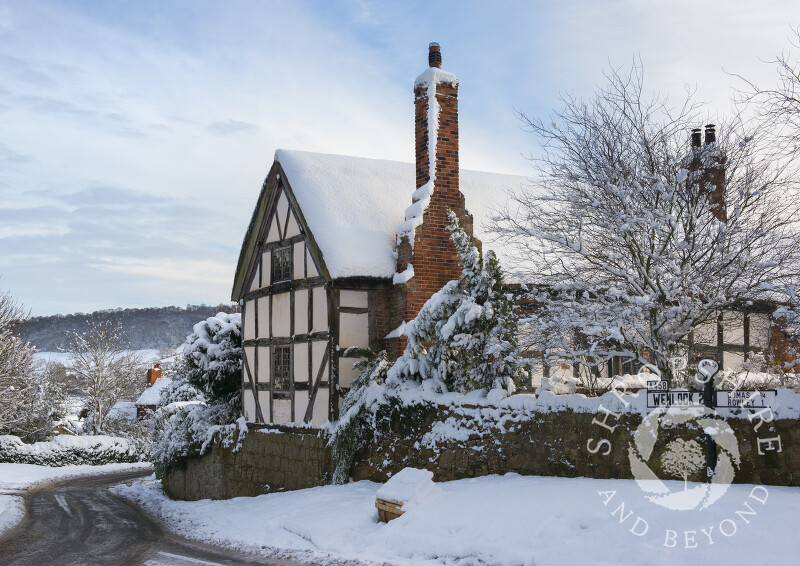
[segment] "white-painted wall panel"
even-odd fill
[[[271,361],[269,353],[269,348],[265,346],[258,346],[258,383],[270,383]]]
[[[315,277],[319,275],[313,260],[310,250],[307,250],[307,277]]]
[[[249,367],[251,372],[255,372],[255,347],[246,347],[244,348],[247,361]],[[243,376],[244,380],[248,380],[247,374],[245,373],[243,367]],[[252,377],[255,379],[256,377],[253,373]]]
[[[255,320],[256,306],[256,300],[249,300],[251,301],[246,301],[242,315],[244,319],[244,340],[254,339],[256,336]]]
[[[770,323],[769,316],[765,314],[752,314],[750,317],[750,345],[762,348],[767,348],[769,344]]]
[[[368,306],[368,293],[365,291],[340,290],[339,301],[340,306],[346,307],[367,308]]]
[[[307,407],[308,407],[309,396],[307,391],[297,391],[295,399],[295,423],[300,425],[303,421]]]
[[[273,418],[272,422],[275,424],[291,424],[291,399],[273,399]]]
[[[741,370],[744,362],[744,358],[743,354],[725,351],[723,357],[723,363],[724,369],[729,370]]]
[[[697,343],[712,345],[716,345],[717,341],[717,329],[715,321],[714,323],[708,323],[697,326],[694,330],[694,342]]]
[[[270,317],[269,304],[269,297],[268,296],[257,299],[258,307],[258,337],[263,338],[269,337],[269,321]]]
[[[288,238],[301,234],[300,229],[295,217],[294,213],[290,212],[289,217],[287,229],[285,237]],[[300,258],[302,261],[302,256]]]
[[[339,385],[342,387],[349,388],[358,374],[358,370],[353,367],[354,364],[364,360],[359,358],[340,358],[339,363]]]
[[[298,343],[293,345],[293,365],[294,379],[295,383],[304,382],[309,382],[308,371],[309,366],[308,353],[308,343]]]
[[[271,285],[271,252],[267,252],[262,255],[261,278],[262,282],[261,284],[262,288]]]
[[[287,218],[287,214],[289,214],[289,205],[288,200],[284,192],[281,192],[276,208],[276,217],[280,222],[281,230],[282,232]]]
[[[351,347],[369,348],[368,314],[362,314],[340,313],[339,344],[342,348]]]
[[[269,391],[259,391],[258,396],[263,417],[265,422],[269,421]]]
[[[311,423],[316,426],[321,424],[328,420],[328,412],[329,392],[327,388],[320,387],[317,393],[315,400]]]
[[[272,333],[274,337],[288,337],[291,335],[290,328],[290,293],[281,293],[273,296],[272,306],[273,310]]]
[[[246,420],[250,422],[255,422],[256,418],[256,412],[255,407],[254,396],[252,390],[243,390],[243,409],[244,415]]]
[[[279,233],[278,226],[279,219],[273,215],[271,220],[270,227],[266,241],[268,243],[280,241],[280,237]]]
[[[260,286],[260,264],[257,264],[255,273],[249,289],[251,291],[257,290]]]
[[[305,257],[305,242],[298,242],[294,244],[293,255],[293,279],[303,279],[305,275],[304,257]]]
[[[313,303],[313,332],[319,332],[328,331],[327,297],[326,290],[322,287],[316,287],[312,289]]]
[[[723,316],[723,341],[730,344],[743,345],[744,343],[744,333],[743,314],[739,312],[732,311],[728,312],[725,312]]]
[[[308,331],[308,302],[309,292],[305,289],[302,289],[295,291],[295,316],[294,331],[295,335],[306,334]]]
[[[327,347],[327,342],[323,341],[319,341],[315,342],[312,342],[312,380],[316,380],[317,375],[320,367],[321,362],[324,356],[325,350]],[[323,381],[327,381],[329,376],[329,364],[326,363],[323,373],[322,378]]]

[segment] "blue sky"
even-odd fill
[[[410,161],[413,157],[413,80],[427,65],[427,45],[431,40],[442,44],[445,68],[460,77],[461,163],[465,168],[524,174],[530,171],[524,156],[535,149],[532,138],[520,128],[514,109],[533,115],[547,115],[563,92],[590,96],[606,69],[642,58],[649,87],[678,100],[688,84],[707,105],[709,117],[728,111],[731,89],[741,83],[727,73],[735,72],[767,84],[775,81],[772,68],[764,63],[786,47],[791,25],[800,25],[795,2],[574,1],[556,2],[270,2],[138,1],[133,2],[0,0],[0,284],[38,315],[105,308],[228,301],[239,248],[259,190],[277,147]]]

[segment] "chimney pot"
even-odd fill
[[[431,67],[442,68],[442,59],[441,50],[439,44],[435,42],[431,42],[429,45],[429,66]]]
[[[705,127],[705,142],[704,140],[705,145],[716,142],[715,124],[707,124]]]
[[[691,131],[691,147],[700,147],[702,144],[701,128],[693,128]]]

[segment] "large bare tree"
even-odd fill
[[[495,228],[517,260],[516,269],[523,280],[532,285],[531,297],[539,306],[524,322],[529,347],[543,354],[549,363],[578,363],[595,368],[617,355],[651,365],[669,379],[673,373],[670,359],[683,353],[690,330],[704,323],[715,323],[720,312],[741,307],[793,287],[800,253],[797,226],[797,188],[791,159],[776,153],[756,123],[744,123],[738,115],[717,128],[694,134],[694,143],[690,145],[690,131],[703,123],[689,92],[678,106],[670,106],[664,98],[645,93],[642,65],[634,64],[629,71],[609,71],[606,84],[589,99],[563,96],[561,108],[546,118],[519,116],[539,141],[540,151],[532,159],[536,171],[529,186],[511,194],[510,204],[496,216]]]
[[[92,323],[86,332],[73,334],[68,371],[74,375],[75,383],[87,400],[92,421],[92,431],[96,433],[102,432],[105,419],[109,411],[118,400],[134,400],[144,388],[143,362],[137,354],[128,350],[120,324],[108,319],[104,321]]]

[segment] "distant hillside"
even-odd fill
[[[81,313],[36,317],[30,319],[25,328],[26,337],[39,351],[57,351],[68,347],[72,333],[86,331],[91,323],[109,319],[120,322],[132,350],[173,348],[181,344],[197,322],[221,312],[240,312],[240,306],[229,304],[221,304],[216,306],[188,305],[184,308],[175,306],[156,308],[102,310],[91,313]]]

